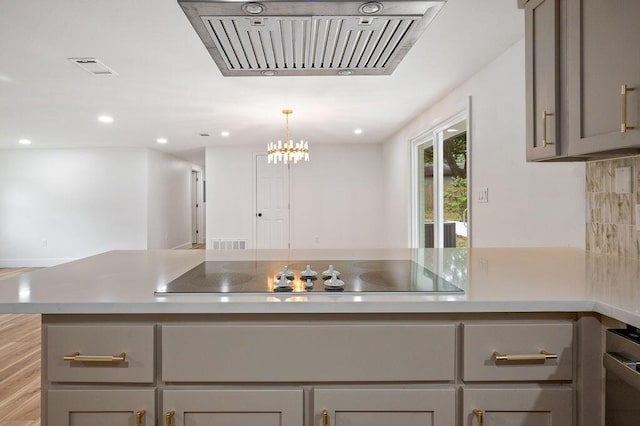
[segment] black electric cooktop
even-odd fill
[[[253,293],[298,292],[322,293],[333,292],[403,292],[430,293],[465,293],[461,289],[427,269],[410,260],[369,260],[353,261],[316,260],[312,261],[210,261],[204,262],[167,284],[166,288],[156,292],[157,295],[192,293]],[[340,273],[338,277],[345,284],[338,288],[325,286],[322,274],[331,266]],[[277,288],[277,276],[285,266],[296,275],[291,280],[291,288]],[[309,282],[301,277],[301,272],[305,270],[308,264],[317,273],[317,277]]]

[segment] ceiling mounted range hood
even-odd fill
[[[198,1],[177,0],[224,76],[387,75],[391,74],[443,5],[446,0],[428,1],[415,0],[361,1],[310,1],[288,0],[252,2],[202,0]]]

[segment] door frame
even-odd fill
[[[202,175],[202,171],[195,169],[191,169],[191,198],[190,202],[191,206],[191,240],[197,244],[201,244],[204,238],[203,235],[203,222],[202,214],[204,206],[203,205]]]
[[[251,245],[252,248],[257,249],[257,241],[258,237],[257,226],[258,219],[257,204],[257,187],[258,189],[257,180],[257,163],[258,157],[268,157],[264,152],[253,152],[252,181],[252,191],[253,195],[252,200],[252,210],[253,214],[252,229],[253,241]],[[293,233],[293,217],[292,213],[293,209],[292,196],[292,168],[290,162],[288,165],[287,179],[288,187],[287,189],[288,193],[288,203],[289,207],[288,212],[288,247],[291,248],[292,237]]]
[[[465,106],[444,120],[438,121],[436,125],[408,140],[411,147],[410,154],[411,158],[410,201],[410,243],[412,248],[420,248],[420,232],[419,227],[421,223],[418,213],[419,204],[418,187],[419,159],[417,153],[417,147],[430,139],[436,140],[436,135],[452,125],[465,119],[467,123],[467,210],[467,221],[468,225],[467,248],[472,247],[472,236],[473,232],[472,217],[472,174],[471,146],[472,142],[472,109],[471,96],[469,96]],[[444,237],[441,222],[434,230],[434,247],[443,247]],[[434,213],[441,215],[443,207],[441,202],[434,204]],[[443,169],[442,161],[439,161],[437,173],[439,177]]]

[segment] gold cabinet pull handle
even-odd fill
[[[73,354],[63,357],[64,362],[65,361],[93,362],[110,362],[114,363],[126,361],[126,353],[123,352],[118,355],[114,356],[100,356],[86,355],[82,355],[78,352],[73,353]]]
[[[635,129],[635,127],[629,126],[627,124],[627,93],[636,89],[632,87],[628,87],[625,83],[621,87],[621,118],[622,116],[621,124],[621,133],[626,133],[628,130]]]
[[[328,414],[327,410],[323,410],[322,413],[322,426],[328,426]]]
[[[146,410],[136,411],[136,426],[142,426],[142,420],[146,413]]]
[[[493,358],[497,361],[507,362],[512,361],[544,361],[548,359],[557,359],[559,355],[550,353],[542,351],[538,354],[530,354],[512,355],[502,354],[498,352],[493,352]]]
[[[475,415],[477,423],[478,426],[483,426],[483,423],[484,411],[483,411],[479,409],[473,409],[473,414]]]
[[[547,119],[549,116],[553,116],[554,114],[545,110],[542,115],[543,125],[543,132],[542,143],[543,147],[546,147],[554,144],[554,142],[550,142],[548,141],[547,128]]]
[[[167,412],[165,415],[165,426],[172,426],[173,422],[173,419],[175,415],[175,411],[172,410],[172,411]]]
[[[473,411],[473,413],[476,417],[476,421],[478,422],[478,426],[482,426],[482,425],[484,422],[484,411],[474,408]]]

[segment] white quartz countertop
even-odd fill
[[[597,312],[640,328],[640,262],[630,259],[590,254],[582,250],[565,248],[475,248],[471,249],[448,249],[278,250],[216,251],[188,250],[113,251],[50,268],[41,269],[0,282],[0,313],[90,314],[237,313],[462,313],[497,312]],[[171,281],[205,260],[256,260],[311,261],[315,259],[355,260],[408,259],[424,266],[464,290],[465,294],[339,293],[290,293],[244,294],[236,293],[156,296],[154,292],[161,289]]]

